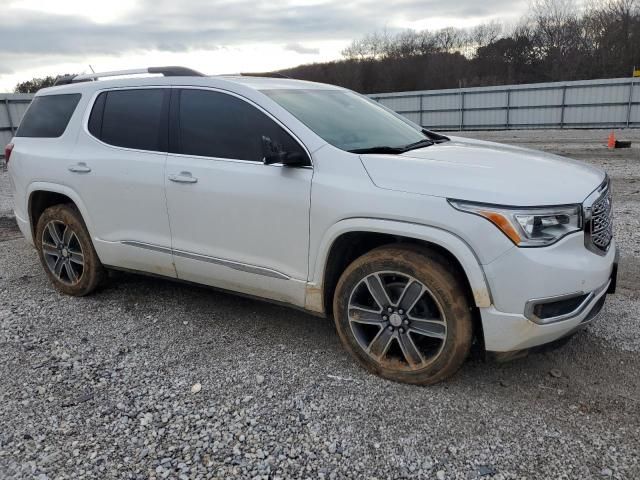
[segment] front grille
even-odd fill
[[[613,237],[613,223],[612,200],[611,191],[608,187],[599,199],[595,201],[591,208],[591,217],[589,221],[585,226],[589,241],[597,249],[601,251],[607,251]]]

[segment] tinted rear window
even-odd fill
[[[160,151],[166,151],[168,94],[168,89],[135,89],[104,92],[98,96],[92,110],[88,125],[90,133],[104,142],[116,146],[143,150]]]
[[[15,136],[22,137],[51,138],[60,137],[64,132],[75,109],[81,97],[81,94],[64,94],[60,95],[55,95],[39,96],[34,98],[25,115]]]

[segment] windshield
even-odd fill
[[[351,151],[373,149],[377,147],[401,148],[428,138],[420,131],[374,103],[352,92],[339,90],[299,89],[277,89],[262,91],[287,110],[327,142],[343,150]]]

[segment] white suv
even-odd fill
[[[598,315],[607,293],[615,291],[617,252],[612,235],[611,193],[605,173],[579,162],[520,148],[444,136],[430,132],[359,94],[334,86],[284,79],[231,76],[207,77],[185,68],[169,67],[79,76],[38,92],[5,154],[15,193],[15,215],[24,237],[35,245],[47,275],[58,289],[70,295],[86,295],[96,288],[108,269],[126,269],[213,286],[298,307],[321,316],[333,316],[342,344],[363,366],[381,376],[402,382],[430,384],[450,376],[462,365],[473,343],[503,358],[568,336]],[[151,72],[162,76],[126,77],[96,81],[99,77]]]

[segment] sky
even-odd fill
[[[0,0],[2,19],[0,23],[0,92],[11,92],[18,82],[49,75],[104,71],[167,65],[182,65],[209,74],[268,71],[304,64],[339,59],[341,50],[353,40],[373,31],[457,27],[470,27],[489,21],[514,22],[527,11],[528,0],[401,0],[387,1],[365,0],[274,0],[267,1],[226,0]]]

